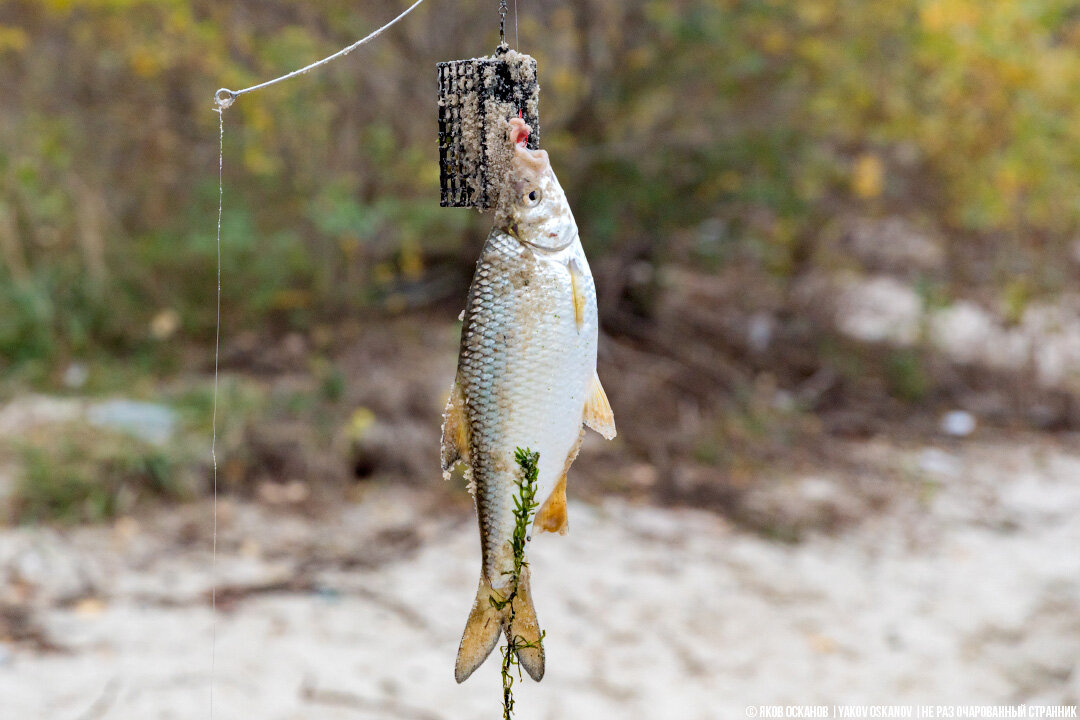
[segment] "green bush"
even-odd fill
[[[24,444],[20,452],[22,469],[13,500],[14,511],[19,520],[29,522],[44,520],[70,522],[107,520],[130,510],[139,499],[180,497],[182,493],[176,478],[176,466],[173,458],[165,451],[125,435],[72,427],[57,430],[59,439],[53,431],[47,440]]]
[[[1060,283],[1061,263],[1030,261],[1059,251],[1077,235],[1080,206],[1072,200],[1078,168],[1077,84],[1080,74],[1080,18],[1069,0],[803,0],[588,0],[579,3],[521,7],[521,48],[539,58],[543,93],[543,141],[568,192],[591,254],[644,254],[659,262],[678,258],[673,241],[705,223],[721,223],[738,254],[694,250],[713,269],[735,257],[752,259],[779,285],[802,268],[818,227],[840,211],[913,213],[989,257],[990,277],[965,270],[958,281],[1004,283],[1017,267],[1036,267],[1032,292]],[[208,341],[214,320],[217,117],[210,109],[213,90],[262,81],[334,51],[401,11],[400,3],[275,0],[237,9],[206,0],[13,0],[0,7],[0,61],[13,70],[0,77],[0,358],[9,363],[49,364],[94,351],[158,354],[152,321],[164,311],[179,314],[181,337]],[[476,213],[438,208],[433,63],[488,52],[495,44],[493,8],[431,4],[366,48],[333,66],[238,101],[226,114],[223,266],[227,327],[296,328],[382,303],[445,273],[460,275],[487,221]]]

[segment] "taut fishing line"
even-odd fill
[[[245,94],[266,88],[288,79],[305,74],[312,70],[325,65],[352,52],[356,49],[377,37],[409,14],[425,0],[416,0],[412,5],[392,20],[363,38],[331,55],[302,68],[293,71],[274,79],[237,91],[221,88],[215,94],[215,102],[219,108],[224,109],[232,105],[239,96]]]
[[[214,110],[219,116],[218,206],[216,239],[217,267],[216,316],[215,335],[211,454],[213,487],[212,513],[213,517],[212,546],[211,595],[212,604],[210,682],[210,720],[214,719],[214,696],[216,673],[216,646],[217,624],[216,601],[217,575],[218,497],[218,466],[216,452],[221,319],[222,273],[221,247],[223,204],[224,111],[234,104],[239,96],[271,86],[283,81],[309,72],[348,54],[377,37],[405,17],[425,1],[416,0],[410,6],[395,18],[358,41],[323,59],[274,79],[237,91],[222,87],[214,95]]]
[[[217,261],[217,274],[215,339],[211,453],[213,480],[213,499],[212,503],[213,529],[212,569],[211,573],[212,623],[210,702],[210,717],[213,718],[214,700],[214,683],[216,659],[216,628],[217,531],[218,515],[217,501],[218,469],[216,450],[217,430],[216,426],[219,370],[222,280],[221,279],[221,239],[223,204],[223,165],[224,115],[221,108],[216,108],[215,112],[219,113],[219,123],[218,204],[216,245]]]

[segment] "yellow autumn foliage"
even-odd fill
[[[1067,247],[1080,231],[1080,120],[1080,18],[1072,0],[774,0],[584,0],[575,3],[519,4],[520,47],[541,62],[541,141],[550,150],[593,256],[655,248],[715,222],[783,283],[801,247],[838,210],[916,214],[956,242],[979,241],[980,251],[1006,257]],[[336,0],[235,4],[201,0],[11,0],[0,9],[0,58],[14,71],[0,75],[0,204],[16,227],[18,268],[0,268],[0,357],[64,357],[96,343],[137,344],[156,307],[177,307],[189,330],[206,333],[214,317],[205,311],[205,292],[212,282],[218,120],[210,105],[216,88],[248,86],[329,54],[400,12],[401,2]],[[373,302],[457,265],[449,259],[474,247],[484,222],[478,215],[438,208],[433,63],[491,52],[497,39],[493,7],[431,2],[374,43],[331,67],[244,98],[226,114],[226,275],[234,279],[225,303],[235,322],[306,323]],[[117,285],[107,300],[88,284],[83,229],[97,224],[107,243],[102,261]]]
[[[865,154],[858,157],[855,162],[852,174],[852,188],[856,196],[863,199],[872,199],[881,195],[884,185],[884,168],[882,162],[875,154]]]

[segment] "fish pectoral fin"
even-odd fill
[[[584,412],[584,424],[599,433],[606,439],[613,439],[616,435],[616,430],[612,408],[598,376],[595,373],[586,402]]]
[[[457,462],[469,462],[469,426],[464,412],[465,408],[464,397],[459,385],[456,381],[452,387],[443,418],[441,446],[441,468],[445,479],[449,479],[450,474]]]
[[[520,664],[534,680],[541,681],[545,670],[545,658],[542,643],[542,636],[531,596],[528,566],[523,566],[519,577],[518,590],[511,603],[498,608],[492,603],[492,597],[499,598],[501,593],[494,590],[485,578],[481,579],[475,600],[461,640],[455,666],[455,678],[458,683],[464,682],[487,658],[497,644],[500,633],[505,634],[509,643],[515,647]]]
[[[539,511],[536,516],[534,524],[541,531],[565,535],[568,531],[568,522],[566,492],[566,475],[564,474],[559,480]]]
[[[582,327],[584,322],[586,304],[586,300],[583,289],[584,281],[584,275],[576,259],[571,259],[568,265],[570,275],[573,307],[576,325],[579,331]]]

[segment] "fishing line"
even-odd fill
[[[214,690],[215,686],[217,617],[216,609],[217,560],[218,510],[218,466],[216,453],[218,392],[219,370],[222,286],[221,277],[221,243],[223,204],[223,169],[224,115],[223,108],[218,107],[213,110],[219,114],[218,212],[217,217],[216,252],[217,256],[217,274],[215,340],[212,415],[212,435],[211,450],[213,485],[212,516],[213,516],[212,545],[211,595],[212,599],[210,705],[210,719],[214,717]]]
[[[215,102],[221,110],[230,107],[239,96],[271,86],[291,78],[308,73],[312,70],[327,64],[350,53],[362,45],[374,39],[405,17],[425,0],[416,0],[412,5],[392,20],[365,37],[329,56],[302,68],[293,71],[279,77],[238,91],[222,88],[215,93]]]
[[[222,235],[223,195],[224,113],[241,95],[257,91],[311,71],[346,55],[377,37],[401,20],[425,1],[416,0],[406,10],[384,25],[358,41],[325,58],[276,78],[238,91],[222,87],[214,95],[215,111],[219,116],[218,205],[216,242],[217,266],[216,275],[216,310],[211,452],[213,487],[212,513],[213,517],[211,587],[212,616],[211,631],[210,706],[210,720],[214,718],[214,697],[216,674],[216,652],[217,618],[216,608],[218,517],[218,464],[216,452],[221,324],[222,270],[221,239]]]

